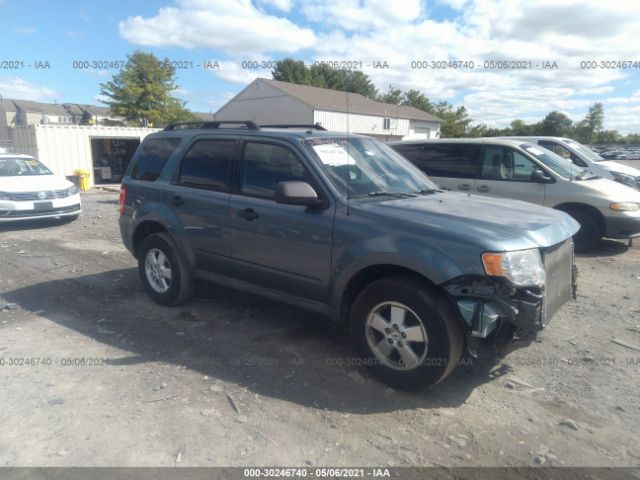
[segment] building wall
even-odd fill
[[[144,139],[148,134],[158,131],[157,129],[126,127],[88,126],[66,125],[39,125],[33,125],[16,127],[14,131],[14,143],[16,152],[31,155],[39,159],[57,175],[66,176],[73,175],[75,169],[82,169],[90,172],[90,184],[94,184],[91,148],[91,139],[100,138]]]
[[[215,113],[215,120],[251,120],[259,124],[306,124],[313,123],[313,109],[304,103],[258,80],[251,84]]]
[[[434,122],[418,121],[412,120],[409,129],[409,133],[402,140],[419,139],[430,139],[439,138],[440,134],[440,124]]]
[[[317,110],[314,113],[314,123],[319,123],[328,130],[348,133],[352,133],[368,135],[374,135],[378,138],[382,138],[388,136],[391,138],[402,137],[409,134],[409,125],[410,123],[408,119],[399,118],[357,114],[349,114],[341,112],[336,112]],[[390,129],[384,129],[384,118],[390,118]]]

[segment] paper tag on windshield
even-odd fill
[[[332,166],[339,166],[351,164],[356,164],[355,160],[350,156],[343,146],[336,144],[323,144],[319,145],[316,145],[312,147],[325,165]]]

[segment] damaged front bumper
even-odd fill
[[[500,330],[504,326],[509,325],[519,338],[531,338],[536,336],[538,332],[546,326],[557,310],[558,298],[554,298],[554,310],[550,311],[546,307],[547,297],[551,294],[542,287],[515,287],[505,280],[486,277],[460,277],[444,285],[445,289],[456,305],[463,321],[466,323],[468,336],[479,338],[489,338]],[[560,299],[560,305],[569,300],[572,295],[575,300],[577,288],[577,270],[574,264],[571,271],[571,283],[568,295],[565,288],[564,297]]]

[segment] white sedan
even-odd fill
[[[81,202],[77,187],[71,182],[64,178],[55,175],[45,166],[33,157],[26,155],[1,153],[0,158],[0,222],[49,218],[76,218],[81,212]]]

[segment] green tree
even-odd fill
[[[440,138],[457,138],[464,137],[472,120],[464,106],[460,106],[456,107],[445,101],[441,101],[436,104],[434,114],[444,121],[441,126],[440,133]]]
[[[524,121],[519,119],[514,119],[510,124],[510,131],[509,135],[520,136],[527,136],[533,134],[533,126],[525,123]]]
[[[166,58],[163,62],[153,54],[136,50],[133,54],[128,56],[128,60],[124,67],[108,82],[101,84],[101,94],[109,99],[102,102],[109,106],[115,115],[123,117],[130,123],[140,126],[162,126],[173,122],[194,120],[194,115],[185,108],[185,103],[170,94],[178,88],[175,82],[176,71]]]
[[[276,62],[276,67],[271,71],[273,79],[286,82],[298,84],[309,85],[311,84],[311,77],[309,69],[301,60],[297,61],[290,58],[286,58]]]
[[[599,144],[611,144],[622,143],[623,138],[617,130],[602,130],[597,133],[594,143]]]
[[[404,93],[402,103],[403,105],[412,106],[426,112],[434,114],[435,110],[434,106],[429,99],[421,92],[417,90],[412,89]]]
[[[377,101],[397,105],[401,105],[403,98],[403,94],[402,90],[393,88],[393,86],[389,85],[388,91],[383,94],[378,96]]]
[[[553,136],[571,136],[573,128],[573,122],[566,114],[556,111],[552,111],[544,117],[542,121],[537,124],[536,128],[538,135]]]
[[[604,116],[604,108],[602,103],[598,102],[592,105],[589,109],[587,114],[584,120],[584,126],[586,127],[586,131],[588,135],[588,143],[592,143],[595,139],[596,134],[603,128]]]
[[[377,91],[374,84],[367,75],[360,71],[354,71],[342,69],[335,69],[327,64],[318,63],[308,67],[302,62],[287,58],[276,62],[276,66],[272,72],[273,79],[297,84],[310,85],[334,90],[351,92],[356,93],[372,98],[377,97]]]

